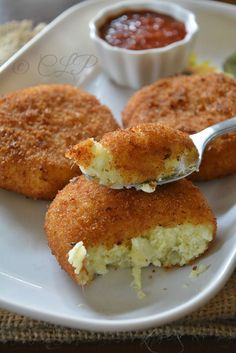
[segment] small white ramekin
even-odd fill
[[[120,85],[137,89],[145,85],[149,84],[162,77],[167,77],[182,72],[186,66],[189,55],[192,50],[198,30],[198,26],[193,13],[173,3],[153,0],[151,1],[135,0],[133,1],[123,1],[111,6],[105,8],[98,13],[89,23],[90,31],[90,38],[94,41],[98,57],[101,65],[103,69],[114,82]],[[112,46],[99,37],[98,28],[110,17],[131,9],[146,9],[155,11],[170,15],[184,23],[186,28],[187,33],[184,39],[173,43],[167,46],[159,48],[140,50],[131,50]]]

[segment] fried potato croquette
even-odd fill
[[[125,127],[130,127],[138,125],[142,123],[151,123],[155,122],[167,124],[173,128],[178,129],[189,134],[193,134],[202,130],[216,123],[219,123],[236,115],[236,80],[223,74],[212,73],[207,75],[179,76],[160,80],[151,85],[140,90],[131,97],[123,112],[123,121]],[[191,175],[191,179],[196,180],[208,180],[228,175],[236,172],[236,133],[228,133],[216,139],[207,146],[199,172]]]
[[[36,199],[52,199],[60,188],[65,186],[71,178],[80,173],[79,168],[71,163],[64,155],[67,149],[82,139],[90,137],[100,137],[106,132],[113,130],[118,127],[109,109],[99,103],[97,99],[90,94],[70,85],[41,85],[17,91],[0,98],[0,187],[8,190],[15,191]]]
[[[185,265],[205,252],[214,238],[216,231],[216,222],[214,216],[202,194],[190,181],[184,179],[180,181],[162,186],[152,193],[146,193],[132,189],[128,190],[115,190],[104,187],[95,182],[86,180],[83,175],[71,181],[63,190],[59,192],[50,206],[45,218],[45,230],[47,234],[49,246],[61,266],[78,284],[83,285],[92,280],[97,274],[104,275],[111,268],[131,268],[134,279],[134,286],[142,297],[141,274],[141,269],[150,265],[168,267]]]
[[[77,164],[85,175],[96,180],[101,184],[110,187],[118,189],[133,186],[138,190],[140,189],[146,192],[153,192],[157,185],[157,181],[162,181],[181,174],[189,172],[197,167],[198,156],[198,152],[188,134],[186,134],[162,124],[145,124],[132,128],[106,133],[98,143],[92,138],[82,141],[70,149],[65,155],[70,158]]]

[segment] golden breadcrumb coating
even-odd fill
[[[98,143],[92,139],[88,139],[81,142],[70,149],[65,155],[73,160],[90,176],[94,177],[99,180],[101,184],[108,186],[127,186],[135,184],[139,184],[158,179],[164,179],[188,169],[196,166],[198,159],[198,152],[188,134],[173,129],[168,126],[154,123],[155,124],[145,124],[132,128],[106,133]],[[103,163],[106,158],[109,159],[107,163]]]
[[[173,227],[186,224],[210,226],[213,238],[216,231],[216,222],[214,216],[200,190],[189,181],[183,180],[159,187],[156,191],[150,194],[132,189],[128,190],[115,190],[104,187],[94,182],[88,181],[83,175],[71,181],[63,190],[59,192],[50,206],[45,219],[45,230],[47,234],[49,246],[63,269],[69,273],[72,278],[76,280],[76,276],[73,268],[68,261],[68,253],[76,243],[82,241],[86,248],[103,246],[108,249],[116,245],[126,245],[132,238],[137,237],[150,230],[157,227]]]
[[[223,121],[236,115],[236,80],[223,74],[212,73],[204,75],[180,76],[160,80],[151,85],[140,90],[131,97],[123,112],[123,121],[125,127],[135,126],[144,123],[156,122],[166,124],[189,134],[193,134],[200,131],[209,126]],[[203,158],[199,173],[192,174],[191,178],[195,180],[207,180],[228,175],[236,171],[236,133],[229,133],[215,139],[207,148]]]
[[[90,137],[100,137],[106,132],[116,129],[117,125],[109,109],[99,103],[97,99],[90,94],[70,85],[40,85],[14,92],[0,98],[0,187],[6,189],[19,192],[29,197],[43,199],[52,199],[58,191],[74,176],[80,174],[79,168],[71,163],[64,155],[68,147],[72,146],[80,140]]]

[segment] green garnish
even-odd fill
[[[235,52],[227,58],[223,64],[223,68],[224,72],[228,73],[234,76],[236,76],[236,52]]]

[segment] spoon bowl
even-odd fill
[[[170,176],[167,178],[160,179],[156,181],[157,185],[161,185],[177,181],[190,175],[194,172],[198,171],[201,164],[204,152],[207,146],[211,141],[219,136],[232,131],[236,131],[236,117],[232,117],[234,118],[229,119],[217,124],[215,124],[197,133],[190,135],[190,137],[194,144],[198,152],[198,160],[194,168],[187,169],[183,171],[177,175]]]
[[[198,171],[202,160],[205,149],[209,142],[218,136],[228,132],[236,130],[236,117],[211,126],[193,135],[189,135],[164,124],[153,123],[140,125],[132,128],[116,130],[105,134],[99,142],[93,138],[87,139],[74,146],[66,153],[66,157],[73,160],[80,168],[85,177],[90,180],[96,180],[100,184],[113,189],[133,188],[149,193],[155,191],[157,185],[161,185],[177,181],[188,176],[194,172]]]

